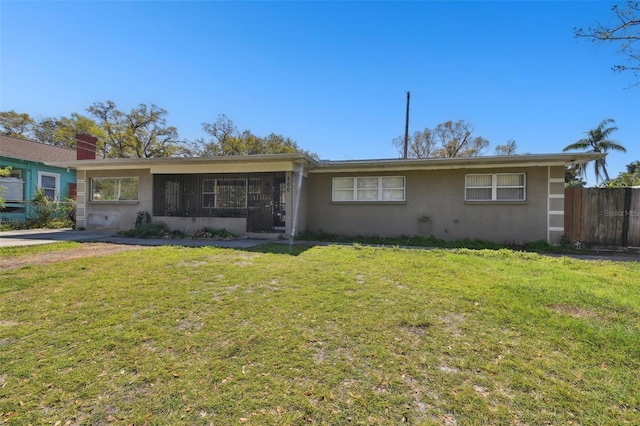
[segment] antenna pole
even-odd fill
[[[406,115],[405,127],[404,148],[404,154],[403,158],[407,160],[408,154],[408,149],[409,127],[409,116],[410,96],[410,92],[408,91],[405,93],[407,94]]]

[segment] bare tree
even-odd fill
[[[449,121],[438,124],[435,129],[426,128],[422,131],[415,132],[409,137],[407,154],[409,158],[466,157],[477,156],[482,155],[483,151],[489,146],[489,141],[480,136],[473,136],[474,128],[472,125],[463,120],[458,120],[457,122]],[[401,156],[404,154],[404,137],[399,137],[392,140]]]
[[[202,123],[203,130],[212,138],[208,141],[201,139],[197,141],[192,149],[193,155],[206,156],[248,155],[261,154],[292,153],[301,152],[305,153],[317,159],[316,154],[300,149],[296,142],[290,138],[278,134],[272,133],[265,137],[256,136],[248,130],[239,132],[231,120],[223,114],[220,114],[214,123]]]
[[[431,129],[426,128],[421,131],[416,131],[411,135],[409,135],[407,150],[407,154],[408,158],[429,158],[434,156],[437,148],[433,133]],[[404,137],[398,137],[392,140],[398,151],[399,155],[404,156]]]
[[[494,151],[496,155],[501,155],[505,156],[512,155],[516,155],[517,145],[516,141],[512,139],[509,139],[505,145],[498,145],[495,147],[495,151]]]
[[[441,147],[438,153],[437,157],[466,157],[479,156],[489,145],[489,141],[479,136],[473,136],[474,127],[463,120],[455,122],[449,121],[439,124],[434,130],[435,139],[440,142]]]
[[[598,21],[595,26],[591,26],[586,29],[580,28],[574,28],[574,33],[576,37],[589,39],[593,42],[600,43],[611,43],[618,46],[618,52],[626,56],[626,63],[615,65],[612,69],[617,72],[627,71],[631,71],[635,77],[640,78],[640,51],[636,43],[640,40],[640,2],[637,1],[627,0],[625,6],[614,5],[611,9],[615,15],[616,19],[614,23],[610,24],[602,24]],[[635,85],[640,84],[640,80]]]

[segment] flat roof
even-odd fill
[[[69,167],[78,170],[132,169],[139,169],[154,168],[166,166],[197,166],[222,164],[229,165],[235,164],[240,165],[244,164],[267,163],[280,163],[285,162],[298,163],[317,164],[317,160],[304,153],[286,153],[284,154],[229,155],[225,156],[197,157],[179,157],[157,158],[112,158],[89,160],[57,161],[48,163],[48,164],[61,167]]]
[[[46,162],[53,166],[74,168],[78,170],[151,169],[152,173],[160,173],[164,170],[178,171],[181,167],[202,170],[208,166],[222,166],[226,170],[235,169],[239,170],[244,166],[260,164],[266,165],[271,163],[272,167],[279,167],[286,163],[290,165],[282,169],[290,170],[292,164],[298,164],[311,173],[374,171],[428,170],[470,168],[521,167],[550,166],[561,166],[582,164],[605,157],[607,153],[577,153],[531,154],[504,156],[491,156],[409,159],[396,158],[391,159],[335,160],[317,160],[304,153],[270,154],[204,157],[137,158],[117,158]]]
[[[545,166],[561,166],[582,164],[605,157],[606,153],[581,153],[536,154],[531,154],[504,156],[449,157],[449,158],[403,159],[346,160],[342,161],[318,161],[318,167],[310,171],[315,173],[343,171],[387,170],[391,171],[410,170],[427,170],[471,168],[520,167]]]

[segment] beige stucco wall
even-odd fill
[[[86,204],[84,222],[84,227],[89,230],[123,230],[132,229],[135,225],[138,212],[145,211],[152,214],[152,177],[148,170],[143,169],[139,170],[134,169],[132,170],[102,171],[87,171],[85,176],[86,198]],[[91,179],[97,177],[139,177],[139,201],[115,202],[95,202],[91,201]]]
[[[525,241],[547,240],[548,234],[547,194],[549,171],[548,167],[481,169],[390,172],[380,173],[311,173],[308,180],[307,230],[350,235],[407,236],[432,236],[448,240],[455,240],[464,238],[489,240],[501,243],[521,243]],[[406,176],[406,202],[394,204],[370,203],[335,203],[331,201],[332,190],[331,185],[333,176]],[[527,197],[526,202],[508,203],[493,202],[479,203],[465,202],[465,173],[506,173],[526,173]]]
[[[203,228],[225,229],[237,235],[247,235],[247,218],[199,217],[187,217],[153,216],[153,176],[148,169],[133,169],[131,170],[116,170],[82,171],[81,175],[84,179],[79,188],[86,189],[86,195],[82,192],[82,205],[80,209],[80,197],[79,195],[78,226],[90,230],[104,230],[115,231],[128,230],[134,228],[138,212],[143,211],[148,212],[154,222],[163,222],[167,224],[170,230],[179,230],[187,234],[192,234],[196,231]],[[91,179],[95,177],[139,177],[139,200],[135,202],[91,202]],[[287,193],[287,203],[293,198],[292,193]],[[290,233],[290,220],[287,224],[286,235]],[[277,234],[264,235],[276,238]],[[292,182],[291,191],[294,191]],[[301,222],[304,224],[304,217]]]

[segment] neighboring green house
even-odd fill
[[[76,159],[76,151],[23,139],[4,136],[0,136],[0,168],[11,167],[10,177],[0,178],[0,187],[4,187],[4,194],[5,206],[0,212],[0,222],[16,221],[21,222],[30,217],[30,202],[34,197],[38,189],[42,189],[48,198],[63,201],[67,198],[76,198],[76,171],[70,168],[45,165],[45,162],[58,161],[70,161]]]

